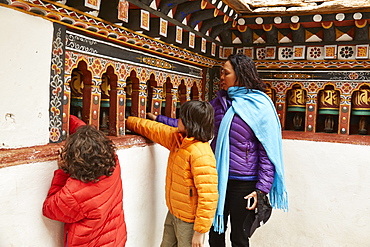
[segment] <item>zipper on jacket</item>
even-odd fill
[[[190,197],[194,196],[193,195],[192,185],[191,187],[190,185]]]

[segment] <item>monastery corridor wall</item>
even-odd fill
[[[85,54],[67,49],[66,56],[71,65],[64,75],[66,79],[60,86],[51,84],[61,78],[52,78],[53,71],[64,68],[52,54],[58,54],[56,39],[59,30],[50,21],[18,11],[0,6],[0,28],[2,35],[0,42],[0,178],[0,243],[1,247],[62,246],[62,224],[43,217],[41,210],[54,171],[57,167],[57,150],[62,145],[60,141],[67,136],[66,113],[79,108],[78,95],[73,95],[74,85],[82,85],[87,95],[88,112],[80,111],[81,116],[101,127],[100,117],[103,102],[100,86],[106,81],[113,82],[111,90],[115,104],[113,115],[119,117],[109,121],[122,122],[127,110],[128,82],[132,83],[131,111],[135,107],[134,113],[139,115],[148,110],[158,109],[158,104],[165,109],[164,114],[175,116],[179,101],[191,99],[206,99],[217,87],[208,87],[205,81],[217,82],[217,75],[208,78],[214,71],[192,67],[186,72],[160,77],[161,70],[152,66],[142,67],[100,57],[94,66],[94,59]],[[266,225],[258,229],[252,239],[252,246],[301,247],[323,246],[327,247],[368,246],[370,227],[366,216],[370,214],[370,198],[368,194],[370,180],[368,135],[349,134],[349,122],[343,123],[343,115],[336,124],[327,124],[335,129],[334,133],[326,133],[325,116],[319,121],[321,125],[315,125],[319,133],[309,130],[310,114],[317,111],[320,106],[313,95],[315,90],[325,96],[336,95],[336,90],[346,92],[336,84],[331,87],[320,86],[320,91],[309,87],[312,83],[295,82],[283,79],[266,80],[276,92],[276,104],[285,128],[283,145],[286,179],[290,203],[288,212],[275,211]],[[164,178],[168,150],[141,137],[129,134],[122,135],[121,126],[116,124],[114,129],[105,129],[118,147],[118,155],[121,162],[124,192],[124,207],[128,229],[127,247],[150,247],[159,245],[166,209],[164,198]],[[165,105],[159,100],[147,108],[145,96],[156,98],[159,94],[169,98]],[[299,103],[300,95],[305,93],[314,99],[304,106],[298,104],[294,105],[294,100]],[[294,112],[305,112],[305,118],[301,119],[289,113],[288,108]],[[346,134],[341,133],[341,123],[348,127]],[[321,109],[343,112],[343,104],[335,109]],[[126,70],[119,70],[116,64],[127,65]],[[147,89],[150,85],[154,87],[152,97]],[[117,71],[126,71],[126,75],[120,75]],[[288,124],[287,115],[293,121]],[[73,72],[76,79],[72,85]],[[53,98],[53,94],[58,96],[60,100]],[[347,98],[342,103],[351,101]],[[141,73],[151,71],[148,75]],[[294,124],[294,119],[300,126]]]

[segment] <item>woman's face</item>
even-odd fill
[[[222,69],[221,76],[220,80],[221,78],[220,84],[222,89],[226,90],[230,87],[238,85],[237,84],[236,79],[236,75],[234,70],[230,62],[231,61],[226,61]]]

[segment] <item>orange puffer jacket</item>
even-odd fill
[[[76,179],[72,178],[61,169],[55,171],[51,187],[43,206],[43,214],[47,217],[54,220],[65,222],[64,231],[64,246],[73,247],[98,247],[102,246],[107,247],[124,247],[127,237],[123,211],[123,202],[122,183],[120,175],[121,171],[118,159],[116,159],[116,166],[112,175],[108,177],[103,175],[97,183],[90,182],[84,183]]]
[[[166,203],[171,214],[185,222],[194,223],[194,230],[201,233],[205,233],[210,229],[217,205],[218,194],[217,189],[217,179],[216,162],[212,151],[208,142],[203,142],[190,138],[184,137],[179,133],[177,128],[172,127],[150,120],[134,117],[129,117],[126,122],[127,128],[146,137],[159,144],[167,148],[170,152],[168,160],[166,176]]]

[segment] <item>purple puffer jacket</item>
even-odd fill
[[[157,122],[163,123],[170,126],[174,127],[178,127],[178,119],[172,118],[167,117],[163,115],[158,115],[156,119]]]
[[[266,193],[269,193],[274,179],[275,168],[269,159],[264,148],[250,127],[237,115],[235,115],[231,124],[230,131],[230,152],[229,175],[229,179],[234,180],[253,181],[257,181],[256,188]],[[217,93],[217,97],[210,102],[215,111],[215,136],[211,144],[213,151],[215,151],[217,136],[221,121],[232,102],[230,98],[228,98],[226,90],[221,90]]]

